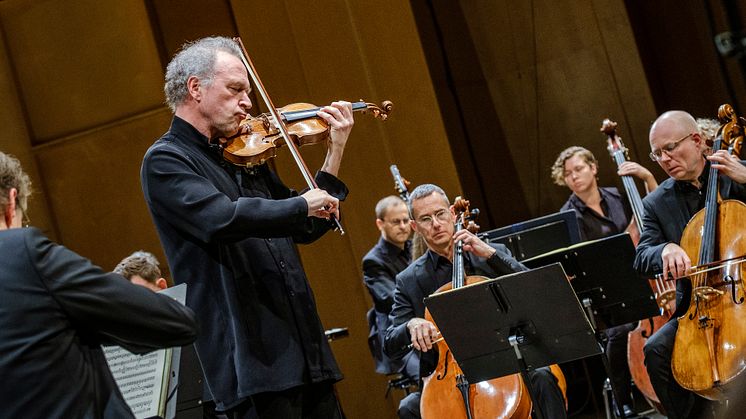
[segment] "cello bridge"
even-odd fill
[[[725,294],[725,292],[714,288],[710,286],[703,286],[701,287],[696,287],[693,291],[695,298],[705,300],[703,301],[708,301],[714,296],[721,296]]]

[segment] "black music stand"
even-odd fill
[[[600,330],[656,316],[660,314],[656,300],[648,283],[633,268],[635,249],[628,232],[596,240],[584,242],[567,248],[558,250],[523,261],[524,265],[533,268],[559,262],[571,280],[571,284],[578,298],[589,310],[589,319],[596,329]]]
[[[527,267],[536,267],[559,262],[571,279],[572,286],[587,312],[588,319],[597,331],[660,315],[659,308],[648,282],[640,277],[633,267],[635,249],[628,232],[596,240],[584,242],[573,246],[523,261]],[[611,369],[605,352],[601,358],[608,377],[611,377]],[[599,333],[596,337],[601,344],[606,336]],[[612,380],[610,380],[612,389],[616,394]]]
[[[537,269],[512,274],[427,297],[425,303],[469,382],[474,383],[520,372],[529,391],[533,393],[527,373],[531,370],[553,364],[572,361],[601,353],[592,328],[566,277],[561,265],[554,264]],[[539,407],[535,402],[536,416],[543,417]],[[532,401],[537,399],[531,393]]]
[[[492,230],[479,234],[482,239],[491,243],[500,243],[506,246],[517,260],[521,261],[560,248],[568,247],[581,241],[576,211],[572,210],[567,210]]]

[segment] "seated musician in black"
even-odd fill
[[[435,325],[423,318],[425,309],[423,299],[451,280],[452,270],[452,251],[454,242],[462,240],[467,273],[495,277],[527,269],[515,260],[503,245],[486,243],[467,230],[454,231],[455,215],[443,190],[435,185],[425,184],[417,187],[410,196],[410,212],[412,226],[425,240],[428,250],[397,276],[397,282],[391,316],[392,324],[386,332],[385,347],[386,353],[393,358],[400,358],[410,351],[409,346],[421,352],[421,377],[428,375],[434,366],[437,355],[433,352],[433,341],[437,338]],[[556,379],[547,366],[531,372],[531,386],[538,398],[537,402],[546,418],[566,418],[565,403]],[[419,417],[419,400],[414,392],[404,400],[410,402],[407,416],[400,408],[400,417]]]
[[[411,229],[408,209],[403,199],[393,194],[380,200],[375,207],[376,225],[381,234],[377,243],[365,256],[362,261],[364,282],[373,300],[374,306],[367,314],[370,331],[369,336],[369,345],[376,364],[376,372],[383,374],[402,373],[415,379],[419,374],[419,360],[414,352],[402,359],[392,360],[383,353],[383,342],[386,330],[390,324],[389,316],[393,303],[396,275],[410,264],[410,241]]]
[[[587,149],[577,146],[573,146],[561,151],[552,168],[552,177],[555,184],[568,187],[573,193],[562,207],[561,211],[572,209],[576,212],[582,240],[594,240],[628,231],[635,242],[639,240],[639,231],[635,223],[629,201],[614,187],[599,187],[597,181],[598,164],[594,155]],[[615,399],[625,417],[634,416],[633,403],[631,392],[631,378],[627,358],[628,333],[636,328],[635,322],[610,328],[604,331],[607,337],[605,352],[609,361],[610,375],[613,385]],[[643,180],[648,193],[657,187],[657,183],[650,171],[637,163],[628,161],[619,166],[619,176],[633,176]]]
[[[649,138],[652,157],[670,177],[661,183],[660,187],[643,200],[644,213],[643,222],[645,227],[638,245],[634,266],[641,274],[650,277],[661,272],[666,278],[670,274],[674,277],[682,277],[692,265],[691,259],[679,245],[685,225],[704,205],[710,165],[719,171],[720,179],[720,193],[723,199],[735,199],[746,202],[746,168],[738,158],[720,150],[706,157],[708,148],[694,118],[688,113],[681,111],[670,111],[661,115],[650,128]],[[679,318],[688,308],[692,284],[687,280],[679,280],[676,285],[676,310],[668,323],[661,328],[649,339],[644,348],[646,367],[654,389],[670,419],[700,417],[704,410],[709,408],[702,398],[682,388],[674,379],[671,368],[671,360]]]

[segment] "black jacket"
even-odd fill
[[[0,376],[4,385],[0,395],[0,411],[5,418],[116,418],[133,417],[114,381],[104,357],[100,344],[114,344],[122,346],[135,353],[143,353],[159,348],[185,345],[195,340],[197,331],[193,312],[170,298],[130,283],[119,275],[105,272],[80,256],[62,246],[52,243],[35,228],[18,228],[0,231]]]
[[[369,327],[368,344],[376,365],[376,372],[383,374],[399,372],[403,366],[402,360],[392,360],[383,352],[383,345],[386,331],[390,323],[389,316],[392,306],[396,275],[407,267],[410,261],[408,241],[403,250],[381,237],[378,242],[365,256],[362,261],[364,282],[374,302],[374,308],[370,309],[366,315]]]
[[[324,334],[324,329],[318,316],[313,295],[294,244],[315,241],[333,226],[328,221],[308,216],[306,200],[284,185],[265,164],[249,171],[225,163],[218,148],[208,145],[208,139],[186,122],[174,116],[170,130],[152,145],[144,157],[141,174],[143,192],[162,244],[175,282],[188,284],[187,305],[195,310],[202,328],[196,347],[206,378],[206,398],[213,398],[219,410],[231,408],[254,393],[284,390],[310,382],[341,379],[341,375]],[[316,176],[318,186],[341,200],[348,194],[345,185],[332,175],[320,171]]]
[[[385,352],[394,359],[401,358],[409,352],[408,345],[412,342],[406,325],[409,320],[416,317],[423,318],[425,313],[424,299],[450,280],[450,276],[444,280],[436,279],[433,263],[433,252],[429,250],[416,260],[397,276],[397,283],[394,295],[394,303],[390,316],[393,324],[387,330],[385,341]],[[467,273],[485,276],[491,278],[515,272],[527,270],[525,266],[513,258],[509,250],[503,244],[489,244],[497,250],[495,254],[488,259],[478,258],[469,253],[465,253]]]
[[[637,247],[634,265],[636,270],[646,277],[652,277],[656,274],[662,273],[662,251],[666,244],[671,243],[679,244],[685,227],[689,221],[696,213],[689,210],[685,202],[681,188],[674,179],[670,178],[660,184],[658,188],[644,198],[643,203],[644,212],[643,219],[644,228]],[[746,186],[733,182],[725,176],[720,176],[720,192],[723,199],[735,199],[746,202]],[[679,317],[686,312],[690,300],[691,290],[691,285],[689,281],[678,281],[676,285],[676,310],[672,318]],[[696,256],[690,255],[693,265],[697,265]],[[704,198],[701,203],[695,210],[703,208],[704,204]],[[701,193],[705,193],[706,188],[703,186]],[[703,175],[702,180],[707,181]]]

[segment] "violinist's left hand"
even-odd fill
[[[463,245],[463,251],[470,252],[477,256],[484,258],[490,258],[497,250],[483,241],[473,233],[466,229],[458,230],[454,235],[454,241],[461,240]]]
[[[741,184],[746,183],[746,167],[740,161],[738,157],[729,153],[725,150],[719,150],[706,158],[711,162],[712,167],[716,169],[721,173],[727,176],[734,181]]]
[[[343,151],[354,123],[353,111],[351,103],[346,101],[336,101],[322,108],[318,111],[317,115],[326,121],[330,127],[330,148],[338,148]]]
[[[330,138],[326,158],[321,170],[333,175],[337,176],[341,162],[343,152],[354,122],[351,102],[339,101],[324,107],[318,111],[317,115],[326,121],[330,127]]]

